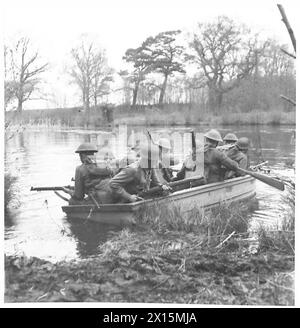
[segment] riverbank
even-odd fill
[[[223,206],[204,216],[195,211],[193,221],[186,222],[175,211],[153,221],[146,214],[140,222],[142,228],[138,230],[123,230],[99,247],[99,255],[67,262],[52,263],[41,259],[9,256],[5,256],[5,302],[111,302],[205,304],[244,305],[279,305],[290,306],[294,304],[294,257],[293,250],[282,234],[271,234],[264,230],[260,231],[258,239],[253,239],[248,231],[249,219],[249,204],[239,204],[233,207]]]
[[[215,115],[209,112],[199,108],[195,105],[181,104],[167,104],[160,108],[153,106],[143,106],[135,108],[123,105],[117,106],[107,115],[105,111],[101,108],[91,108],[89,113],[83,111],[79,108],[69,108],[42,110],[28,110],[24,111],[20,114],[12,112],[6,112],[6,120],[14,124],[26,125],[53,126],[57,126],[63,128],[71,127],[82,128],[96,128],[122,124],[146,126],[170,126],[199,124],[208,125],[295,125],[295,111],[289,112],[283,112],[281,109],[271,110],[267,112],[258,110],[246,113],[225,111],[218,115]]]

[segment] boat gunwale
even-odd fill
[[[256,179],[248,175],[239,177],[228,180],[213,183],[185,189],[177,191],[166,196],[148,199],[130,203],[100,204],[100,208],[98,208],[94,205],[72,205],[62,206],[62,210],[67,214],[70,214],[75,211],[82,212],[86,212],[91,210],[92,208],[94,212],[108,211],[106,212],[121,211],[131,211],[136,210],[142,206],[150,203],[154,203],[165,200],[169,200],[171,201],[177,196],[186,196],[183,198],[189,197],[189,194],[201,193],[208,192],[212,192],[216,190],[235,186],[247,182],[253,181]],[[235,196],[223,200],[226,201],[232,201],[239,196]],[[246,194],[250,192],[248,191]]]

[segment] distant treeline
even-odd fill
[[[227,125],[237,124],[248,125],[257,125],[264,124],[281,125],[279,124],[291,125],[295,125],[295,111],[283,111],[276,109],[265,111],[254,110],[247,112],[235,112],[226,110],[220,114],[213,114],[208,109],[202,108],[197,104],[165,104],[162,106],[145,106],[141,105],[133,107],[128,105],[110,106],[107,111],[107,106],[92,108],[87,112],[78,107],[72,108],[41,110],[24,110],[21,114],[17,112],[7,112],[6,115],[7,120],[14,124],[29,125],[40,125],[44,126],[96,128],[111,125],[125,124],[130,125],[190,125],[197,124],[220,125],[220,124]]]
[[[221,16],[210,22],[201,22],[193,33],[185,33],[179,30],[165,31],[147,38],[136,48],[128,48],[123,57],[124,68],[118,72],[108,66],[105,50],[88,35],[82,36],[77,45],[70,50],[69,64],[64,71],[69,80],[77,89],[80,95],[79,99],[86,117],[82,113],[71,117],[61,112],[57,119],[69,125],[77,124],[77,119],[80,126],[94,118],[98,120],[97,108],[106,102],[117,101],[131,107],[130,115],[136,112],[138,106],[157,106],[161,108],[166,104],[179,104],[183,109],[182,116],[189,120],[191,107],[195,116],[210,112],[209,117],[213,115],[224,117],[228,113],[271,112],[275,111],[286,112],[293,110],[296,91],[296,82],[294,62],[294,55],[290,53],[287,45],[281,44],[276,40],[259,37],[243,24],[238,24],[227,16]],[[22,112],[24,102],[33,99],[54,97],[58,107],[65,107],[66,99],[58,101],[55,97],[44,93],[41,82],[45,72],[50,70],[51,65],[39,60],[39,53],[32,51],[29,37],[19,39],[16,45],[4,46],[5,108],[15,107],[17,111]],[[123,106],[119,106],[120,116],[124,115]],[[41,113],[41,119],[46,115]],[[286,100],[280,97],[282,94]]]

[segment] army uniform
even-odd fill
[[[95,192],[97,190],[103,189],[105,185],[103,180],[109,180],[113,171],[109,168],[100,168],[93,164],[87,164],[83,163],[83,164],[77,167],[75,173],[75,183],[74,192],[70,201],[70,203],[74,204],[83,201],[85,196]]]
[[[204,176],[207,183],[211,183],[215,182],[222,181],[224,176],[222,170],[222,166],[223,166],[230,170],[237,171],[238,167],[237,163],[225,155],[225,154],[209,144],[206,144],[204,150]]]
[[[157,175],[158,176],[160,181],[167,183],[173,181],[173,170],[169,167],[175,165],[176,161],[174,157],[170,154],[171,148],[172,150],[171,145],[169,139],[165,138],[160,138],[158,141],[158,145],[160,150],[159,163],[159,167],[156,171]]]
[[[82,164],[76,168],[75,173],[75,183],[74,190],[71,195],[69,202],[70,205],[88,204],[93,202],[90,197],[85,198],[85,195],[89,195],[93,194],[101,203],[101,199],[97,196],[97,190],[102,190],[108,187],[108,182],[113,173],[110,167],[105,167],[101,168],[97,166],[95,157],[92,153],[97,152],[97,148],[90,144],[86,143],[79,146],[76,152],[81,155]]]
[[[174,157],[169,155],[170,154],[165,154],[164,153],[163,158],[160,159],[159,164],[159,168],[155,170],[160,181],[167,183],[173,181],[173,171],[170,167],[170,166],[175,165],[175,161]]]
[[[248,167],[249,163],[247,155],[241,150],[247,150],[248,148],[248,139],[246,138],[240,138],[235,146],[229,149],[226,153],[228,157],[236,162],[240,168],[245,169],[249,168]],[[229,170],[231,171],[226,171],[225,174],[224,178],[227,179],[232,178],[238,176],[235,171]]]
[[[140,162],[138,161],[131,164],[122,170],[116,175],[112,178],[109,184],[111,189],[114,202],[130,202],[131,195],[140,193],[139,192],[148,190],[148,188],[162,185],[159,181],[155,171],[155,169],[145,169],[140,166]]]

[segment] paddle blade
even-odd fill
[[[269,177],[265,175],[264,175],[254,172],[241,169],[241,171],[252,176],[253,177],[269,185],[282,191],[285,189],[284,184],[284,183],[274,178]]]

